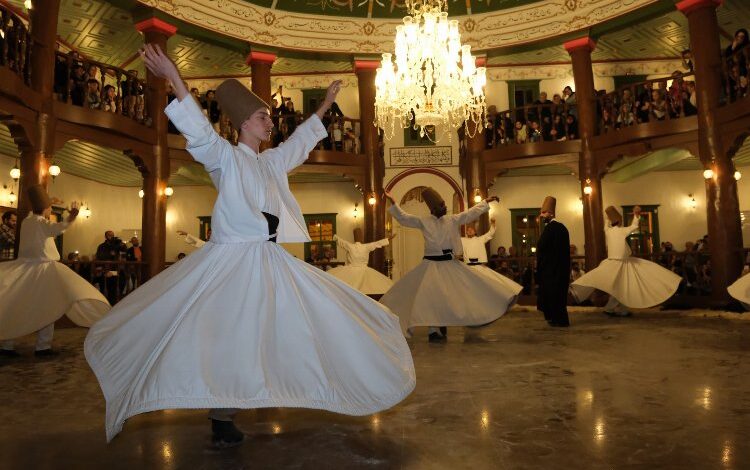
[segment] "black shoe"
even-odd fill
[[[11,358],[16,358],[20,357],[20,355],[15,349],[11,350],[4,349],[0,349],[0,357]]]
[[[225,448],[240,445],[244,439],[244,434],[234,425],[233,421],[223,421],[212,419],[212,441],[213,445],[219,448]]]
[[[435,332],[429,334],[428,339],[429,343],[443,343],[447,342],[447,337]]]
[[[47,348],[49,349],[37,350],[34,353],[35,357],[54,357],[59,355],[59,352],[51,349],[52,348]]]
[[[444,327],[439,327],[440,334],[446,338],[447,338],[447,327],[443,326]]]

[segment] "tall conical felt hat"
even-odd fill
[[[231,123],[235,129],[239,130],[243,122],[249,118],[253,113],[259,109],[271,107],[267,103],[235,79],[228,79],[221,83],[216,90],[216,98],[220,107],[222,112],[228,116]]]
[[[623,218],[620,212],[613,206],[610,206],[605,209],[606,216],[613,225],[618,222],[622,225]]]
[[[362,243],[364,242],[364,238],[363,231],[360,227],[358,227],[353,230],[353,236],[354,242],[358,242]]]
[[[555,198],[551,196],[547,196],[544,200],[544,201],[541,208],[541,212],[550,212],[555,215],[556,203],[556,198]]]
[[[423,200],[428,207],[433,211],[440,209],[444,203],[443,199],[437,191],[430,187],[426,187],[421,194]]]
[[[33,212],[38,213],[42,212],[49,207],[51,207],[51,202],[46,190],[42,185],[34,185],[29,188],[27,193],[32,207]]]

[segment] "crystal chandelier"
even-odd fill
[[[406,4],[410,15],[403,18],[403,25],[397,26],[395,42],[395,68],[392,54],[384,53],[376,76],[375,125],[383,129],[386,139],[392,139],[396,128],[407,128],[411,126],[420,132],[420,136],[431,138],[427,131],[428,127],[433,126],[451,138],[451,132],[464,124],[468,136],[473,137],[487,125],[485,96],[483,88],[486,83],[486,68],[477,67],[469,45],[461,45],[458,20],[448,20],[447,0],[407,0]]]

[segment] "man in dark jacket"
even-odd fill
[[[556,202],[555,198],[549,196],[545,198],[539,215],[546,225],[537,243],[537,280],[539,287],[537,295],[537,308],[544,313],[545,318],[550,326],[559,327],[569,327],[569,321],[567,311],[567,296],[570,280],[570,241],[568,231],[564,225],[554,219]]]

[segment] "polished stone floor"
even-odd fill
[[[56,343],[62,356],[51,360],[35,360],[31,354],[33,338],[24,338],[19,348],[25,357],[15,360],[0,359],[0,469],[421,469],[750,469],[750,315],[645,311],[632,318],[614,319],[586,310],[572,314],[573,327],[566,330],[548,328],[538,313],[517,309],[494,324],[481,330],[451,329],[447,345],[428,344],[423,331],[411,341],[418,381],[416,391],[396,408],[371,417],[351,417],[309,410],[263,410],[241,412],[237,423],[250,437],[241,447],[219,451],[211,448],[205,410],[160,411],[132,418],[112,444],[105,444],[103,425],[104,403],[98,386],[83,357],[81,346],[85,329],[57,330]]]

